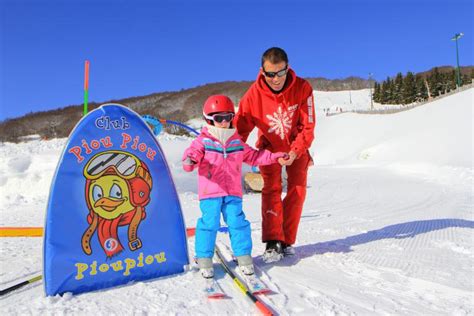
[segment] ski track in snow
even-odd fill
[[[465,277],[472,274],[473,247],[471,242],[474,223],[469,220],[456,219],[460,215],[469,216],[469,208],[459,213],[459,206],[449,200],[462,201],[463,193],[446,191],[440,195],[439,185],[422,185],[411,178],[402,181],[400,196],[409,196],[415,186],[424,188],[423,192],[419,192],[409,200],[389,199],[394,193],[390,188],[374,190],[373,186],[379,184],[359,182],[359,172],[367,175],[370,171],[358,169],[345,170],[344,179],[339,174],[337,186],[348,177],[348,185],[355,185],[353,194],[339,198],[334,193],[337,189],[326,186],[327,190],[319,192],[317,200],[330,201],[334,211],[327,217],[312,217],[310,221],[306,221],[304,212],[300,228],[298,242],[296,258],[285,258],[283,262],[268,266],[257,258],[258,267],[267,275],[276,275],[270,278],[273,284],[295,284],[285,293],[286,286],[280,287],[288,301],[297,306],[293,309],[281,303],[276,305],[283,310],[306,313],[315,310],[325,313],[385,313],[410,314],[414,309],[424,313],[442,313],[446,306],[463,306],[463,300],[471,300],[472,294],[464,289],[472,288],[472,280]],[[394,181],[400,182],[399,178],[389,174],[379,180],[387,185]],[[415,219],[412,213],[420,208],[426,215]],[[379,192],[368,201],[361,192]],[[396,224],[389,222],[393,217],[407,220]],[[454,256],[458,266],[448,268]],[[312,275],[310,286],[305,278],[305,275]],[[342,284],[334,291],[334,281]],[[440,210],[453,208],[452,213]],[[341,223],[327,224],[335,219]],[[385,214],[390,214],[390,218],[384,219]],[[341,301],[341,297],[347,298],[347,302]],[[325,172],[334,172],[329,167]],[[454,218],[443,218],[448,214]],[[463,271],[459,271],[459,266],[464,267]],[[385,210],[378,209],[382,204]],[[254,240],[260,236],[255,233]],[[302,299],[306,302],[295,303]]]
[[[295,247],[297,255],[273,264],[265,264],[261,257],[265,246],[261,243],[260,194],[251,193],[244,196],[244,209],[252,226],[253,254],[257,274],[275,292],[261,297],[278,315],[474,315],[473,279],[474,239],[472,145],[472,114],[472,89],[437,102],[396,115],[371,117],[348,114],[320,119],[317,134],[321,140],[311,150],[315,155],[316,166],[311,168],[308,177],[308,192]],[[0,298],[0,309],[3,314],[99,314],[248,315],[258,314],[258,310],[235,286],[229,276],[216,265],[217,281],[230,298],[219,300],[203,299],[201,279],[196,268],[180,275],[74,296],[69,294],[47,298],[43,296],[42,282],[36,282]],[[49,186],[65,142],[64,138],[48,141],[32,141],[20,144],[0,143],[0,217],[2,226],[43,226]],[[4,288],[42,273],[42,238],[1,238],[0,285]],[[165,152],[180,198],[187,227],[194,227],[200,214],[195,173],[189,174],[182,171],[180,161],[182,152],[192,139],[163,134],[159,140]],[[431,143],[421,134],[418,144],[419,152],[398,147],[398,138],[405,140],[417,130],[423,117],[423,128],[436,134]],[[437,133],[439,115],[458,143],[443,142]],[[445,110],[442,106],[461,106],[469,109],[470,115]],[[372,132],[373,123],[384,127],[383,136]],[[396,129],[392,132],[388,127],[399,124],[397,120],[405,124],[407,131]],[[189,238],[188,243],[192,258],[195,238]],[[229,245],[228,235],[219,233],[219,239]]]

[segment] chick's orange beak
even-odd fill
[[[119,206],[124,203],[125,200],[124,199],[120,199],[114,200],[107,198],[103,197],[96,201],[96,202],[94,205],[94,207],[100,207],[106,211],[110,212],[114,210]]]

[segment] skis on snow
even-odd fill
[[[215,252],[222,266],[226,272],[233,280],[236,285],[255,305],[264,315],[274,315],[270,308],[263,303],[256,295],[258,293],[253,293],[252,290],[257,290],[257,286],[260,294],[269,292],[269,290],[263,290],[267,287],[255,276],[251,280],[247,280],[243,282],[237,276],[229,266],[228,262],[225,259],[218,245],[216,244]],[[254,288],[247,287],[244,283],[252,284],[251,281],[254,281],[253,285],[250,285]]]
[[[205,285],[204,292],[208,299],[219,299],[227,297],[225,293],[220,286],[214,278],[207,278],[209,279],[204,279],[205,283]]]
[[[238,268],[235,269],[235,273],[225,260],[220,250],[216,249],[216,253],[219,260],[219,264],[223,267],[224,271],[230,275],[234,282],[238,281],[238,285],[240,289],[244,291],[244,292],[248,290],[252,295],[257,295],[270,293],[272,291],[254,274],[250,275],[246,275],[241,272]],[[208,278],[203,277],[204,283],[204,287],[203,291],[206,297],[210,299],[219,299],[228,297],[214,277]]]
[[[262,294],[266,294],[271,292],[271,291],[255,274],[251,275],[246,275],[240,272],[237,272],[242,278],[246,284],[250,292],[255,295]]]

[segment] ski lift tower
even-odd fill
[[[457,87],[458,89],[461,85],[460,72],[459,62],[458,45],[458,39],[459,39],[465,34],[461,33],[458,33],[454,35],[454,36],[451,40],[455,41],[456,43],[456,50],[457,66],[456,71],[457,83]]]

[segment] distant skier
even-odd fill
[[[287,196],[282,200],[282,182],[281,177],[282,167],[278,165],[263,166],[260,168],[264,183],[262,194],[262,241],[266,243],[266,249],[263,258],[265,262],[272,262],[280,260],[284,254],[295,254],[292,246],[295,242],[298,228],[306,193],[307,171],[312,159],[308,151],[314,138],[314,130],[316,121],[313,98],[313,89],[307,81],[296,76],[295,72],[289,68],[287,54],[282,48],[274,47],[265,51],[262,57],[260,72],[257,78],[241,100],[236,120],[236,127],[245,142],[252,130],[257,127],[259,131],[259,136],[256,147],[262,149],[267,149],[273,152],[281,151],[289,153],[289,159],[285,162],[288,179]]]
[[[267,150],[255,150],[243,142],[231,124],[235,115],[233,102],[227,97],[223,95],[213,95],[206,100],[203,109],[204,118],[208,124],[185,151],[183,157],[183,170],[190,172],[198,166],[198,189],[202,215],[197,222],[195,238],[195,249],[198,266],[204,278],[213,278],[214,274],[212,260],[214,252],[217,231],[220,227],[220,219],[221,213],[228,226],[232,249],[242,273],[246,275],[255,274],[251,255],[252,245],[250,223],[246,220],[242,207],[242,194],[241,171],[243,162],[252,165],[269,165],[284,161],[285,153],[272,153]]]

